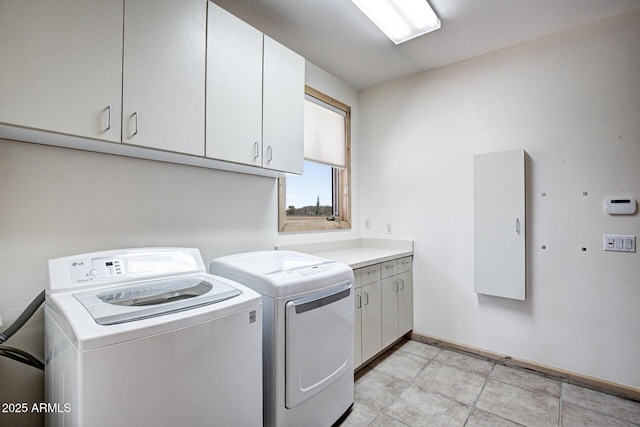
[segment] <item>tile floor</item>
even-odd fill
[[[356,426],[475,426],[575,426],[579,427],[640,426],[640,403],[623,399],[552,379],[520,369],[506,367],[483,359],[410,340],[404,340],[356,374],[354,408],[339,427]]]

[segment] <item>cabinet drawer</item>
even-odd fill
[[[362,268],[362,280],[361,278],[362,285],[364,285],[378,281],[381,279],[381,273],[380,275],[381,265],[379,264],[368,266]]]
[[[392,261],[388,261],[381,264],[381,278],[386,278],[394,275],[397,274],[398,268],[398,260],[390,260]]]
[[[362,285],[362,268],[358,269],[354,269],[353,271],[354,275],[354,288],[360,288]]]
[[[410,256],[408,257],[401,258],[396,261],[398,261],[397,272],[400,273],[410,271],[412,270],[412,257]]]

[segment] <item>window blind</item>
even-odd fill
[[[341,168],[346,167],[346,147],[345,112],[308,95],[305,97],[304,140],[304,155],[305,159]]]

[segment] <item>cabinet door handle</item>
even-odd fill
[[[516,218],[515,230],[517,234],[520,234],[520,223],[519,218]]]
[[[270,163],[272,161],[273,157],[273,151],[272,146],[269,145],[267,148],[268,158],[267,163]]]
[[[368,292],[365,291],[364,293],[365,299],[364,297],[365,301],[364,305],[368,305],[369,303]]]
[[[254,155],[253,159],[254,161],[258,159],[260,154],[259,147],[259,142],[257,141],[255,141],[254,146]]]
[[[399,282],[398,280],[394,280],[394,292],[398,292],[399,290]]]
[[[356,308],[361,308],[362,306],[362,300],[361,295],[356,295],[356,301],[357,303]]]
[[[107,125],[105,131],[107,131],[111,129],[111,107],[109,104],[106,108],[107,112]]]
[[[400,285],[400,290],[404,290],[404,279],[399,279]]]
[[[135,112],[131,115],[134,119],[134,131],[132,135],[133,136],[137,135],[139,130],[138,123],[138,114],[139,113]]]

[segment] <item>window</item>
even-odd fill
[[[350,203],[350,107],[307,86],[305,90],[305,158],[303,175],[279,178],[279,232],[343,229],[351,228]]]

